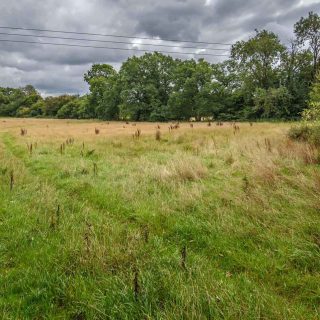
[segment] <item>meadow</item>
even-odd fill
[[[287,135],[291,124],[279,123],[221,123],[180,123],[178,127],[170,123],[136,123],[69,120],[17,119],[1,118],[0,126],[0,319],[282,319],[320,319],[320,161],[319,150],[308,144],[290,140]]]

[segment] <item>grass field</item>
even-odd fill
[[[255,124],[241,123],[236,131],[227,122],[222,126],[195,123],[192,129],[188,123],[182,123],[179,129],[168,130],[169,124],[145,123],[125,123],[29,119],[0,119],[0,319],[301,319],[320,319],[320,158],[317,150],[305,144],[287,140],[288,124]],[[133,136],[139,128],[142,132],[139,138]],[[28,131],[21,136],[21,128]]]

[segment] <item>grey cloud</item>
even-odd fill
[[[177,39],[181,40],[188,39],[194,41],[199,39],[201,32],[201,21],[206,15],[204,4],[205,2],[194,0],[196,1],[181,1],[175,2],[167,1],[163,1],[158,4],[145,9],[141,14],[137,15],[138,23],[136,30],[138,32],[144,32],[152,36],[170,39]]]
[[[287,41],[292,35],[293,25],[301,16],[306,16],[309,10],[318,11],[320,0],[307,4],[300,0],[246,0],[175,0],[137,0],[133,1],[125,0],[79,0],[75,1],[67,0],[49,0],[45,1],[27,0],[14,1],[10,0],[0,0],[0,20],[2,26],[19,26],[23,27],[97,33],[130,35],[135,36],[144,36],[196,41],[233,43],[235,41],[249,38],[255,28],[261,29],[266,28],[278,33],[283,41]],[[118,68],[125,59],[134,54],[140,55],[140,53],[127,51],[109,50],[0,42],[0,86],[21,86],[29,83],[35,85],[43,94],[72,93],[85,93],[88,89],[83,80],[83,73],[89,68],[92,63],[100,62],[109,63]],[[52,42],[59,43],[81,43],[70,40],[37,39],[17,37],[9,37],[11,39]],[[89,45],[130,48],[129,45],[122,44],[84,43]],[[207,57],[210,62],[222,61],[219,57]],[[165,51],[188,51],[169,48]],[[0,39],[10,39],[6,36],[0,35]],[[156,49],[152,47],[142,47],[148,49]],[[187,56],[175,55],[182,58]]]

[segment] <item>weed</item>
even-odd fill
[[[157,130],[155,135],[155,139],[158,141],[162,140],[161,139],[161,134],[160,130]]]
[[[93,150],[88,150],[86,153],[86,157],[90,157],[90,156],[94,155],[95,151],[95,149],[91,149]]]
[[[233,135],[233,122],[208,128],[208,121],[193,123],[193,130],[190,122],[162,125],[161,144],[155,138],[157,123],[128,124],[123,130],[123,121],[110,123],[99,139],[93,134],[95,128],[106,124],[85,120],[73,121],[38,119],[7,119],[0,127],[0,214],[2,278],[0,275],[0,314],[6,319],[72,318],[77,319],[221,319],[292,319],[317,318],[318,298],[317,294],[320,237],[319,222],[319,204],[320,176],[317,145],[310,140],[287,138],[283,133],[291,127],[288,123],[270,123],[240,124],[241,132]],[[28,143],[32,145],[32,158],[26,146],[26,138],[18,134],[21,127],[29,130]],[[130,135],[138,128],[143,132],[143,139],[133,141]],[[165,132],[164,127],[172,126],[172,134]],[[72,137],[77,137],[78,147],[74,146],[75,142]]]
[[[228,165],[232,165],[234,163],[234,159],[231,153],[230,156],[229,154],[225,160],[225,163]]]
[[[27,135],[27,129],[25,129],[21,128],[20,131],[20,135],[23,136]]]
[[[141,130],[139,129],[137,129],[134,134],[133,137],[137,139],[139,139],[141,135]]]
[[[135,300],[138,301],[140,292],[139,275],[138,269],[136,268],[135,267],[134,272],[133,288],[134,292]]]
[[[14,190],[13,189],[14,183],[15,182],[14,177],[14,173],[12,169],[10,172],[10,191]]]
[[[93,165],[93,172],[94,176],[97,176],[98,170],[97,163],[94,162]]]
[[[270,139],[269,138],[265,138],[264,142],[265,140],[265,147],[267,151],[271,153],[272,152],[272,148]]]
[[[186,270],[186,266],[187,252],[186,245],[184,245],[181,250],[181,265],[182,269]]]

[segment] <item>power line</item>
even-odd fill
[[[8,33],[0,32],[0,35],[16,36],[27,37],[45,38],[52,39],[68,40],[85,41],[91,42],[108,43],[124,44],[133,45],[141,45],[145,46],[166,47],[172,48],[191,49],[205,50],[220,51],[227,51],[230,49],[216,48],[208,48],[189,46],[168,45],[160,44],[143,43],[119,41],[109,40],[88,39],[84,38],[63,37],[55,36],[48,36],[40,34],[38,35],[25,34],[15,33]]]
[[[107,37],[126,38],[130,39],[151,40],[156,40],[173,42],[186,43],[202,44],[213,45],[221,45],[230,46],[234,44],[228,43],[213,42],[197,41],[184,40],[172,39],[167,39],[165,38],[159,39],[151,37],[142,37],[130,36],[115,34],[105,34],[97,33],[79,32],[60,30],[42,29],[32,28],[14,27],[4,26],[0,26],[0,29],[21,30],[28,31],[49,32],[53,33],[74,34],[84,35],[99,36]]]
[[[35,44],[48,45],[60,46],[75,47],[89,48],[102,49],[118,50],[127,51],[149,52],[155,52],[169,54],[191,55],[204,56],[230,56],[226,54],[213,54],[205,53],[183,52],[166,51],[158,50],[148,50],[132,48],[124,48],[110,47],[94,46],[84,45],[59,43],[45,42],[30,41],[16,40],[0,39],[0,42],[17,43]]]

